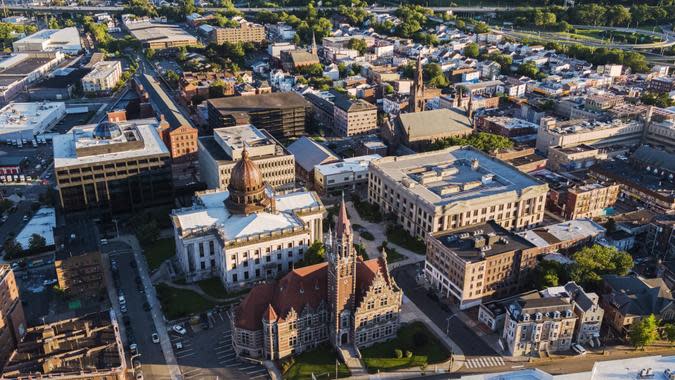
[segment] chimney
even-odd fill
[[[118,122],[125,121],[127,120],[126,115],[126,111],[124,110],[116,110],[114,111],[108,112],[107,115],[108,121],[113,122]]]

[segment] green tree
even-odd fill
[[[616,4],[609,7],[607,9],[605,17],[606,17],[606,23],[610,26],[624,25],[628,24],[631,20],[631,14],[629,9],[621,5]]]
[[[655,342],[658,337],[657,323],[655,316],[652,314],[647,317],[644,317],[632,325],[629,332],[629,342],[636,348],[642,348]]]
[[[394,88],[390,83],[389,85],[388,83],[384,85],[384,90],[385,94],[392,94],[394,92]]]
[[[225,96],[224,94],[225,84],[222,80],[219,79],[212,82],[209,88],[209,98],[219,98]]]
[[[180,79],[180,77],[175,71],[171,70],[167,70],[166,73],[166,77],[167,81],[174,83],[172,84],[177,84]]]
[[[663,333],[664,339],[668,340],[670,343],[675,342],[675,324],[669,323],[667,323],[663,328]]]
[[[480,22],[474,26],[474,32],[477,33],[487,33],[489,30],[489,28],[486,23],[482,22]]]
[[[476,58],[478,57],[480,53],[479,51],[479,47],[477,43],[470,43],[465,46],[464,51],[464,55],[467,57],[472,58]]]
[[[601,280],[601,276],[610,274],[623,275],[627,274],[633,265],[632,257],[626,251],[619,251],[613,247],[605,247],[597,244],[590,247],[586,247],[574,254],[573,258],[575,262],[572,267],[570,274],[572,280],[578,283],[591,288],[597,285]]]
[[[449,83],[447,78],[442,70],[441,66],[435,63],[424,65],[423,72],[423,76],[427,82],[429,86],[439,88],[443,88],[447,87]]]
[[[666,108],[671,106],[675,104],[668,94],[669,93],[658,93],[647,91],[642,94],[640,99],[644,104],[649,105],[653,105],[662,108]]]
[[[46,246],[46,240],[43,236],[36,234],[32,234],[30,238],[29,239],[29,250],[33,252],[38,251]]]
[[[566,283],[569,279],[567,275],[568,267],[556,261],[550,260],[542,260],[535,269],[534,274],[534,281],[537,289],[544,289],[548,287],[557,286]]]
[[[466,28],[466,25],[464,21],[462,20],[457,20],[455,24],[455,25],[458,29],[462,30]]]
[[[159,233],[160,231],[156,221],[154,219],[150,219],[139,225],[135,226],[135,233],[137,238],[142,246],[146,246],[150,244],[155,242],[159,237]]]
[[[156,51],[154,49],[150,48],[148,48],[145,53],[146,57],[151,60],[152,59],[153,59],[156,53]]]
[[[53,17],[50,17],[48,21],[48,28],[51,29],[60,29],[60,26],[57,19]]]
[[[444,149],[450,146],[464,146],[468,145],[485,152],[491,152],[510,148],[513,146],[513,142],[509,138],[499,135],[483,132],[478,132],[465,137],[451,137],[437,140],[431,145],[430,150]]]
[[[303,259],[299,261],[296,265],[296,267],[302,267],[316,264],[321,263],[325,261],[325,247],[323,243],[316,240],[308,249],[304,255]]]
[[[365,39],[359,38],[351,38],[348,43],[348,48],[351,49],[358,51],[360,55],[364,55],[367,50],[367,43],[366,45]]]
[[[182,9],[184,17],[185,16],[195,13],[196,9],[194,0],[183,0],[183,4]]]
[[[536,79],[539,72],[539,70],[536,65],[533,61],[529,61],[522,64],[518,67],[518,73],[521,75],[529,77],[533,79]]]
[[[5,241],[3,245],[3,249],[7,258],[9,259],[17,257],[18,255],[22,253],[23,249],[13,237],[11,237],[6,240]]]

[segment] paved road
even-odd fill
[[[467,360],[475,358],[500,356],[458,318],[452,317],[451,313],[443,310],[438,302],[428,297],[425,289],[417,284],[415,280],[417,273],[417,265],[408,265],[394,270],[393,274],[396,281],[403,290],[407,297],[411,299],[419,309],[423,311],[438,327],[444,331],[449,331],[449,335],[461,348]]]
[[[108,256],[116,261],[119,269],[119,285],[124,294],[128,310],[128,315],[129,324],[124,324],[118,301],[119,289],[113,289],[115,296],[113,300],[116,311],[120,317],[119,323],[126,328],[126,337],[134,339],[127,339],[127,346],[132,343],[137,343],[140,355],[140,360],[145,378],[159,380],[171,379],[168,370],[160,345],[152,343],[151,335],[155,330],[154,323],[150,313],[144,310],[145,295],[137,290],[135,280],[138,266],[132,265],[133,257],[132,250],[126,243],[112,242],[102,248],[104,252],[108,252]],[[116,288],[112,282],[110,287]],[[132,338],[129,333],[133,334]]]
[[[138,77],[149,95],[153,104],[161,114],[163,114],[172,127],[176,127],[182,125],[187,125],[195,127],[191,120],[187,111],[170,97],[171,90],[165,87],[167,86],[154,78],[159,78],[159,75],[152,66],[143,58],[139,57],[142,69]]]

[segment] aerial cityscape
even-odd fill
[[[675,380],[675,0],[414,0],[4,0],[0,6],[0,380],[405,380]]]

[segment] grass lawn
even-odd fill
[[[426,251],[426,247],[423,241],[419,239],[413,237],[399,225],[395,225],[387,228],[386,235],[388,240],[393,243],[399,246],[414,252],[421,255],[424,255]]]
[[[158,268],[161,264],[161,263],[175,255],[175,242],[173,238],[169,238],[165,239],[160,239],[153,243],[145,247],[143,247],[145,256],[149,267],[151,271]]]
[[[360,231],[360,236],[364,239],[369,241],[373,241],[375,239],[371,232],[366,231],[362,231],[361,233]]]
[[[390,263],[396,262],[405,259],[405,256],[404,256],[398,252],[395,248],[390,247],[386,247],[385,249],[387,254],[387,262]]]
[[[220,298],[227,298],[228,294],[221,282],[220,278],[215,277],[213,278],[207,279],[197,282],[197,285],[207,294],[213,297]]]
[[[375,373],[378,371],[390,371],[405,368],[421,366],[423,364],[432,364],[442,362],[449,358],[450,353],[440,341],[426,327],[422,322],[414,322],[400,328],[396,338],[385,342],[379,343],[367,348],[361,349],[362,358],[369,373]],[[394,356],[394,349],[399,349],[403,352],[404,356],[399,359]],[[412,352],[413,356],[409,358],[405,357],[406,350]]]
[[[164,284],[157,284],[155,287],[161,305],[167,319],[172,320],[203,312],[214,307],[215,303],[207,300],[198,294],[190,290],[173,288]]]
[[[326,346],[322,346],[312,351],[305,352],[294,358],[294,363],[283,375],[283,380],[302,380],[311,379],[312,372],[318,379],[335,379],[335,365],[337,354],[333,349]],[[351,376],[349,369],[341,362],[338,367],[338,375],[340,379]]]

